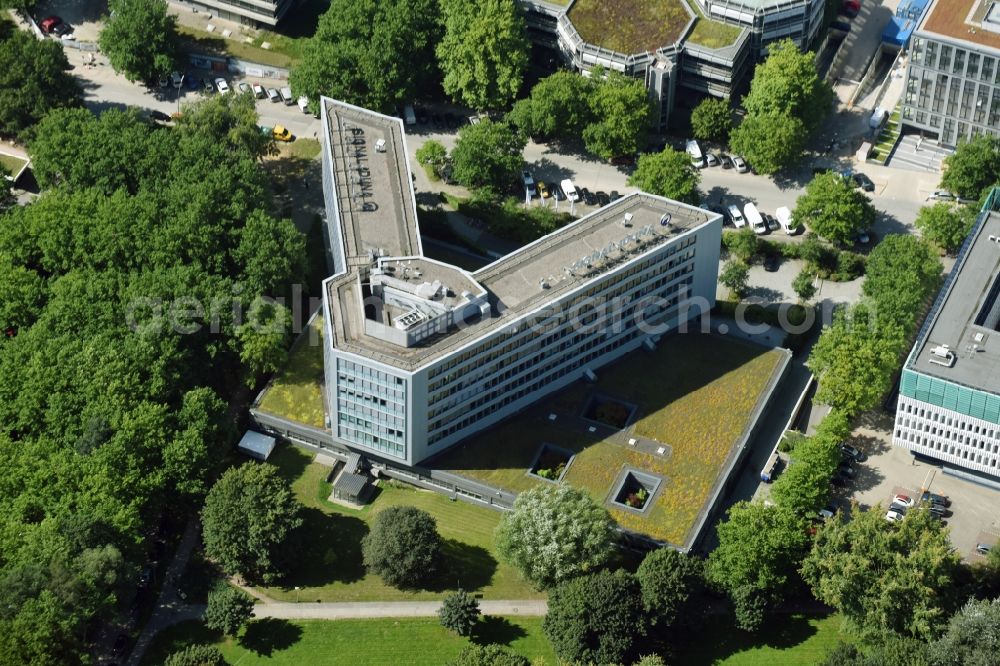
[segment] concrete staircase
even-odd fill
[[[925,139],[921,141],[917,135],[905,135],[897,143],[889,158],[887,165],[893,168],[922,172],[937,173],[941,172],[941,164],[944,158],[952,154],[953,150],[939,146],[936,142]]]

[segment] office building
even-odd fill
[[[187,2],[198,11],[256,28],[271,28],[277,25],[299,0],[191,0]]]
[[[670,344],[660,337],[714,306],[722,225],[720,215],[659,197],[635,193],[600,209],[472,273],[423,256],[402,121],[325,98],[321,101],[323,181],[334,273],[323,286],[325,384],[334,443],[391,461],[412,466],[574,381],[594,377],[603,365],[643,345]]]
[[[992,0],[936,0],[926,12],[912,36],[901,122],[946,146],[956,146],[960,141],[982,134],[997,134],[1000,129],[1000,4]]]
[[[942,462],[947,467],[970,471],[1000,481],[1000,215],[987,207],[981,215],[931,310],[903,369],[893,439],[895,445],[907,448],[915,454]]]

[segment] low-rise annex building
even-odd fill
[[[593,377],[598,368],[645,344],[650,347],[680,324],[710,311],[715,302],[722,224],[719,214],[641,192],[622,198],[472,273],[423,256],[402,120],[325,98],[321,102],[323,183],[334,274],[323,285],[325,387],[334,444],[412,466],[581,378]]]

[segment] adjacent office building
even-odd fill
[[[917,129],[946,146],[955,146],[962,140],[982,134],[997,134],[1000,130],[1000,4],[994,0],[935,0],[913,34],[902,114],[903,124]]]
[[[914,454],[940,461],[949,467],[968,470],[1000,482],[1000,214],[986,211],[982,214],[936,301],[903,368],[893,439],[894,444],[911,450]]]
[[[352,449],[408,465],[414,465],[574,381],[594,378],[602,366],[639,347],[671,343],[662,336],[714,306],[722,223],[719,214],[647,194],[631,194],[472,273],[423,255],[402,121],[326,98],[321,102],[323,182],[335,274],[323,283],[325,385],[334,440]]]
[[[287,13],[300,0],[191,0],[189,4],[199,11],[257,28],[268,28],[276,26]]]

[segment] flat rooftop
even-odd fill
[[[624,54],[651,52],[676,43],[687,25],[695,16],[682,0],[576,0],[566,14],[582,38],[588,43]]]
[[[992,393],[1000,393],[1000,241],[992,240],[1000,237],[1000,214],[990,213],[985,222],[978,226],[974,240],[957,262],[953,270],[954,276],[937,310],[931,313],[931,324],[927,334],[907,364],[911,370]],[[954,356],[954,363],[949,368],[941,346],[947,346]],[[939,354],[932,352],[937,347]]]
[[[978,45],[1000,50],[1000,34],[988,30],[981,25],[992,0],[936,0],[928,10],[918,30],[973,43]]]

